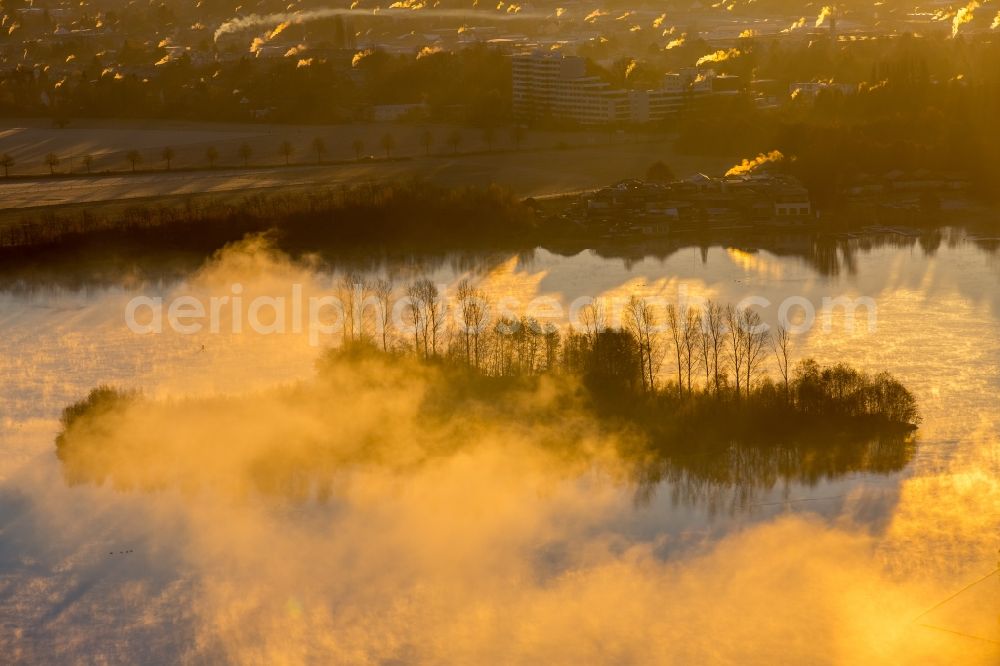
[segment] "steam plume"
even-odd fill
[[[696,66],[700,66],[704,64],[711,63],[723,62],[730,59],[739,57],[743,53],[738,49],[733,48],[726,50],[719,50],[713,53],[703,56],[696,61]]]
[[[814,27],[818,28],[821,27],[825,20],[833,15],[833,8],[829,6],[823,6],[816,20]]]
[[[782,33],[790,33],[802,28],[806,25],[806,17],[802,17],[790,25],[789,27],[782,30]]]
[[[399,18],[412,18],[416,16],[427,18],[445,18],[487,20],[491,21],[524,18],[544,19],[547,15],[540,13],[524,13],[519,8],[511,13],[496,13],[482,10],[476,11],[421,8],[417,14],[414,8],[393,8],[383,11],[373,11],[357,9],[330,8],[291,13],[277,13],[264,15],[254,14],[233,18],[221,24],[214,33],[214,40],[218,40],[221,36],[251,29],[264,28],[273,31],[280,26],[282,31],[289,26],[339,16],[371,17],[376,16]]]
[[[755,158],[751,160],[744,159],[739,165],[735,165],[726,172],[725,176],[731,176],[748,175],[766,164],[779,162],[784,160],[784,156],[779,150],[774,150],[766,154],[762,153]]]
[[[974,17],[974,11],[980,7],[978,0],[971,0],[966,6],[959,9],[956,13],[952,21],[952,30],[951,34],[952,38],[957,37],[961,26],[972,21]]]

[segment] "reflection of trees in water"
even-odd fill
[[[276,408],[317,426],[308,436],[289,437],[281,428],[244,448],[236,441],[219,451],[204,450],[189,437],[213,439],[215,431],[229,438],[229,423],[243,415],[239,399],[224,398],[192,401],[181,405],[148,401],[135,393],[98,386],[86,399],[65,408],[55,449],[68,485],[107,485],[121,491],[156,491],[174,487],[195,489],[204,484],[301,502],[329,500],[357,471],[380,470],[403,476],[432,461],[447,458],[476,444],[475,431],[503,440],[524,440],[546,454],[543,458],[571,470],[600,468],[635,492],[636,503],[649,503],[657,493],[667,492],[675,504],[706,507],[710,513],[746,511],[766,493],[795,484],[808,487],[856,473],[887,475],[901,471],[912,461],[917,445],[913,435],[799,435],[749,436],[738,441],[701,425],[689,435],[656,444],[618,419],[597,422],[572,382],[556,390],[559,400],[537,403],[537,384],[525,378],[503,381],[464,374],[441,375],[431,369],[431,381],[413,422],[404,429],[408,444],[401,453],[399,438],[378,427],[343,439],[340,416],[322,406],[331,399],[326,382],[278,391],[270,399]],[[593,435],[595,425],[617,436],[612,464],[604,454],[612,451],[578,446]],[[172,435],[145,423],[187,423]],[[391,391],[407,392],[417,385],[392,384]],[[365,393],[376,377],[351,387]],[[320,368],[321,373],[342,369],[340,365]]]
[[[616,242],[546,245],[546,249],[557,255],[570,257],[585,249],[593,249],[595,254],[602,259],[620,259],[629,270],[640,261],[654,259],[664,262],[676,253],[689,248],[699,248],[702,264],[708,264],[708,249],[713,247],[736,248],[748,253],[765,251],[782,259],[798,259],[822,277],[835,277],[842,274],[855,275],[859,272],[858,256],[884,249],[911,249],[919,246],[926,256],[933,257],[944,242],[950,249],[971,242],[985,251],[992,251],[984,241],[968,241],[962,233],[947,229],[936,229],[917,234],[890,233],[826,234],[803,232],[731,232],[707,236],[687,236],[639,242]]]
[[[43,251],[27,252],[17,257],[6,257],[0,261],[0,289],[15,294],[45,294],[57,289],[78,292],[94,289],[139,285],[146,283],[170,284],[179,282],[199,268],[207,257],[201,253],[143,248],[115,247],[109,245],[92,247],[82,252]]]
[[[634,464],[627,484],[634,489],[636,504],[649,503],[658,492],[667,492],[673,504],[705,507],[711,514],[747,511],[769,491],[794,484],[812,488],[822,481],[832,481],[854,473],[886,475],[902,471],[912,459],[917,446],[912,438],[897,437],[849,441],[802,446],[755,446],[734,443],[716,454],[659,458]],[[363,460],[345,461],[312,453],[306,456],[277,449],[258,460],[247,469],[253,484],[261,493],[302,501],[313,500],[323,501],[333,495],[345,472],[353,464],[365,464]]]
[[[758,446],[734,443],[719,451],[660,457],[642,456],[641,460],[624,459],[631,471],[624,481],[633,491],[637,505],[649,504],[657,494],[667,492],[673,504],[705,508],[711,515],[748,511],[771,490],[798,485],[812,488],[822,481],[831,481],[856,473],[888,475],[902,471],[912,460],[917,448],[913,437],[884,437],[868,439],[785,446]],[[293,447],[277,445],[256,455],[243,468],[248,488],[264,496],[278,497],[298,502],[326,501],[337,494],[337,488],[348,482],[352,471],[381,465],[383,452],[357,451],[350,455],[318,443]],[[68,456],[61,455],[64,477],[69,485],[107,484],[120,491],[159,491],[176,484],[184,486],[184,480],[164,475],[159,467],[144,465],[111,465],[90,453],[81,451]],[[568,461],[574,457],[572,451],[559,445]],[[447,455],[455,450],[438,450],[431,455]],[[395,469],[396,474],[405,473],[405,466]]]
[[[632,474],[636,503],[649,503],[657,493],[666,490],[674,503],[684,505],[704,505],[712,514],[723,511],[740,511],[748,509],[766,493],[780,486],[786,488],[794,484],[813,488],[822,481],[832,481],[850,474],[861,473],[886,475],[902,471],[913,459],[917,446],[914,436],[886,435],[866,438],[834,437],[818,437],[808,443],[757,445],[734,442],[719,449],[678,454],[635,462]]]
[[[844,269],[848,274],[853,275],[857,272],[856,258],[849,244],[842,239],[826,236],[808,237],[793,236],[783,238],[771,246],[758,248],[766,250],[781,258],[797,258],[811,268],[818,274],[825,277],[839,276]]]
[[[920,235],[918,242],[925,255],[929,257],[935,256],[943,241],[943,233],[939,230],[930,230]]]
[[[984,239],[975,241],[975,245],[981,250],[987,254],[987,261],[989,266],[994,269],[1000,278],[1000,237],[993,239]]]
[[[534,259],[534,250],[516,252],[509,250],[474,250],[458,252],[451,251],[438,253],[398,251],[391,252],[380,250],[374,253],[370,252],[334,255],[327,256],[325,268],[332,271],[361,271],[365,273],[380,273],[403,281],[417,278],[443,270],[457,275],[468,274],[482,277],[509,261],[514,256],[518,257],[519,262],[530,261]]]
[[[85,253],[41,252],[28,254],[20,258],[0,262],[0,289],[15,294],[38,294],[61,289],[76,292],[99,288],[127,287],[154,284],[168,285],[178,283],[197,271],[210,258],[210,253],[159,249],[114,247],[110,246],[95,247]],[[509,250],[485,250],[426,252],[417,253],[401,249],[391,251],[383,248],[373,248],[363,251],[321,253],[310,257],[318,271],[361,271],[367,273],[384,273],[403,280],[445,269],[457,274],[484,275],[510,260],[515,253]],[[534,249],[516,253],[522,262],[533,261]]]
[[[543,248],[556,256],[571,257],[590,249],[599,259],[621,260],[628,271],[639,262],[651,259],[664,263],[680,250],[698,248],[703,263],[707,263],[711,247],[736,247],[747,252],[765,251],[783,259],[796,258],[824,278],[858,273],[858,256],[884,249],[910,249],[918,246],[926,256],[934,256],[943,244],[952,249],[968,242],[984,252],[995,256],[1000,246],[998,239],[969,240],[961,233],[948,229],[926,231],[919,235],[890,233],[847,235],[814,234],[805,232],[731,233],[708,236],[683,236],[639,242],[593,241],[544,243]],[[202,250],[170,246],[167,242],[149,247],[95,243],[71,251],[46,250],[28,251],[22,256],[4,258],[0,265],[0,289],[16,293],[29,292],[55,287],[74,290],[135,284],[179,282],[199,268],[214,253],[215,244]],[[309,257],[319,259],[318,270],[380,273],[405,279],[446,269],[455,274],[484,275],[516,256],[520,268],[534,265],[535,249],[484,249],[428,251],[404,247],[368,247],[346,249],[327,248]]]

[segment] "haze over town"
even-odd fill
[[[241,5],[215,0],[0,0],[0,663],[995,664],[1000,660],[1000,217],[1000,6],[989,0],[950,2],[746,0],[645,2],[297,1]]]

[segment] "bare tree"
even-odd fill
[[[633,293],[630,297],[625,310],[625,327],[633,337],[639,354],[639,359],[642,370],[642,376],[643,390],[648,391],[652,389],[648,380],[646,360],[646,343],[644,325],[646,318],[646,303]]]
[[[643,383],[644,389],[650,392],[655,390],[655,378],[662,360],[662,347],[659,340],[656,317],[653,307],[643,299],[632,294],[626,308],[626,328],[635,337],[639,351],[640,363],[642,367]]]
[[[373,283],[372,288],[378,304],[378,309],[377,314],[383,351],[388,351],[388,336],[389,326],[392,314],[392,296],[394,289],[392,281],[387,278],[379,278]]]
[[[130,163],[132,172],[136,172],[137,164],[142,161],[142,157],[140,152],[134,149],[130,150],[126,153],[126,160]]]
[[[283,140],[279,147],[280,154],[284,157],[285,164],[287,167],[290,163],[290,158],[294,152],[294,147],[292,143],[287,140]]]
[[[391,133],[385,133],[380,140],[380,145],[383,149],[388,160],[391,156],[392,152],[396,147],[396,143],[395,139]]]
[[[54,153],[49,152],[45,158],[45,164],[50,168],[50,174],[55,174],[55,169],[60,163],[60,158]]]
[[[463,279],[457,286],[457,299],[462,321],[462,333],[463,347],[467,364],[477,369],[481,367],[483,351],[483,336],[489,317],[488,305],[485,292],[473,287],[467,279]]]
[[[770,335],[758,312],[745,307],[741,312],[740,320],[743,330],[743,340],[745,347],[744,357],[745,377],[745,394],[749,398],[755,381],[760,372],[765,357]]]
[[[410,306],[411,314],[415,328],[415,345],[418,351],[422,345],[424,358],[429,358],[437,355],[438,337],[444,323],[445,310],[441,302],[438,288],[432,281],[426,278],[422,278],[411,284],[407,291]]]
[[[410,315],[413,328],[414,343],[414,352],[418,357],[422,355],[426,358],[427,354],[425,311],[422,304],[423,295],[415,282],[407,287],[407,299],[408,305],[407,309]],[[424,345],[420,344],[423,338]]]
[[[516,368],[518,374],[527,375],[536,374],[542,349],[542,326],[534,317],[522,317],[513,336],[514,349],[517,361]]]
[[[341,301],[344,307],[344,334],[345,342],[351,343],[360,341],[365,338],[364,314],[364,306],[369,293],[369,286],[361,274],[357,273],[347,273],[341,277],[339,288]]]
[[[93,163],[94,159],[92,155],[86,154],[81,159],[82,163],[85,168],[87,173],[90,174],[92,171]]]
[[[239,146],[238,151],[238,155],[241,159],[244,167],[248,167],[249,160],[253,153],[252,148],[249,143],[244,143]]]
[[[771,339],[771,346],[776,358],[778,367],[783,383],[785,398],[787,403],[790,399],[789,377],[790,373],[790,349],[791,337],[788,328],[780,323],[774,335]]]
[[[712,370],[711,337],[705,319],[708,317],[707,312],[703,312],[702,317],[702,321],[698,333],[698,362],[705,375],[705,389],[706,393],[713,391]]]
[[[725,311],[721,305],[709,300],[705,307],[703,325],[707,349],[705,354],[706,372],[709,372],[708,367],[711,366],[710,374],[716,395],[720,395],[722,379],[725,375],[724,362],[724,353],[726,341],[725,318]]]
[[[684,358],[688,391],[689,395],[693,393],[693,372],[698,360],[698,350],[701,339],[701,315],[698,309],[691,307],[686,310],[683,328]]]
[[[727,338],[727,352],[734,375],[736,396],[740,398],[741,392],[742,373],[744,366],[745,349],[744,332],[741,323],[741,312],[730,304],[726,306],[724,313]]]
[[[550,322],[545,325],[543,332],[544,341],[545,371],[550,372],[556,368],[558,358],[560,343],[560,335],[558,327],[554,324]]]
[[[453,154],[457,154],[460,145],[461,145],[463,138],[461,133],[459,130],[455,129],[448,135],[447,142],[452,149]]]
[[[498,319],[492,329],[492,337],[490,371],[495,376],[509,376],[513,374],[516,345],[515,337],[520,329],[520,322],[512,317],[504,316]]]
[[[587,304],[580,309],[580,319],[585,329],[586,334],[589,340],[592,344],[599,334],[607,328],[607,320],[605,307],[603,301],[597,301]]]
[[[169,171],[171,170],[172,162],[175,157],[175,150],[171,147],[168,146],[163,148],[161,152],[161,157],[166,164],[166,170]]]
[[[437,356],[438,337],[445,321],[445,309],[444,304],[441,300],[439,291],[436,285],[430,279],[423,280],[423,286],[428,313],[427,322],[428,320],[431,340],[431,354]]]
[[[683,368],[684,366],[682,358],[685,347],[684,342],[684,324],[680,321],[677,309],[674,304],[669,304],[666,310],[667,324],[670,331],[675,353],[675,357],[677,370],[678,396],[683,397],[684,384],[683,377]]]
[[[322,164],[324,156],[327,150],[326,143],[322,137],[315,137],[311,144],[313,150],[316,154],[317,158],[317,164]]]
[[[2,166],[4,170],[4,177],[9,179],[9,172],[10,168],[16,163],[13,157],[6,153],[4,153],[0,158],[0,166]]]

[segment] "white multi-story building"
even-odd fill
[[[549,118],[568,120],[584,124],[599,124],[625,122],[640,123],[660,120],[680,110],[695,96],[712,92],[712,71],[700,72],[692,68],[664,76],[662,87],[652,90],[627,90],[615,88],[595,75],[588,75],[585,58],[545,52],[512,56],[512,96],[514,117],[525,119]]]
[[[586,74],[586,60],[579,57],[568,57],[558,54],[538,52],[528,55],[516,55],[512,57],[512,89],[513,111],[517,118],[541,118],[548,117],[566,119],[585,124],[596,124],[629,120],[629,112],[627,91],[615,89],[598,77]]]

